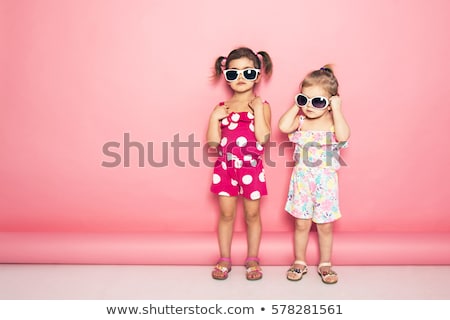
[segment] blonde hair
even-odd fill
[[[328,64],[319,69],[311,72],[306,75],[300,86],[301,89],[307,87],[316,85],[320,86],[328,92],[332,96],[338,95],[338,85],[339,87],[338,81],[333,72],[332,65]]]

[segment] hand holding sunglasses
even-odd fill
[[[333,111],[340,111],[341,107],[341,100],[340,96],[336,95],[337,96],[333,96],[329,99],[330,101],[330,106]]]
[[[231,82],[237,80],[240,74],[242,74],[244,78],[245,79],[251,81],[256,80],[257,77],[260,72],[260,69],[252,68],[248,68],[241,70],[233,69],[229,69],[223,70],[223,71],[226,81]]]

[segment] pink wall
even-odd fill
[[[207,121],[211,108],[229,95],[225,83],[213,84],[209,78],[214,59],[241,45],[269,52],[274,60],[274,76],[260,84],[258,92],[272,104],[274,146],[270,151],[270,160],[277,166],[266,166],[269,194],[263,201],[263,222],[265,231],[291,230],[291,221],[283,209],[291,169],[285,167],[290,155],[279,155],[279,144],[287,139],[275,125],[282,113],[291,105],[301,79],[305,73],[326,63],[335,63],[346,114],[352,128],[351,146],[342,154],[348,166],[341,170],[341,199],[344,218],[337,223],[336,231],[397,231],[450,232],[449,149],[446,143],[450,118],[450,95],[448,89],[450,42],[448,35],[450,2],[443,0],[421,2],[382,0],[370,3],[356,0],[334,1],[224,1],[99,1],[17,0],[0,3],[1,35],[0,140],[1,146],[0,231],[40,231],[79,232],[214,231],[216,219],[216,200],[208,191],[212,169],[205,163],[201,147],[179,149],[179,159],[187,164],[184,168],[176,165],[175,150],[170,145],[176,134],[183,143],[191,137],[203,147]],[[169,142],[169,161],[166,167],[139,166],[137,147],[131,148],[129,168],[123,165],[125,134],[134,142],[153,142],[156,162],[161,160],[163,143]],[[120,149],[109,148],[121,155],[121,165],[111,168],[102,166],[102,162],[113,162],[115,158],[105,155],[102,149],[109,142],[120,142]],[[188,163],[189,156],[200,163],[197,167]],[[242,230],[244,224],[240,220],[236,228]]]

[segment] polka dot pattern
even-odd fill
[[[231,120],[234,122],[238,122],[240,118],[240,114],[238,113],[232,113],[231,116]]]
[[[229,124],[228,127],[229,130],[235,130],[238,126],[238,124],[234,122],[233,122]]]
[[[249,185],[252,181],[253,180],[252,176],[247,174],[248,175],[244,175],[242,178],[242,183],[245,185]]]
[[[220,175],[216,174],[213,174],[213,184],[217,184],[220,183],[221,179]]]
[[[258,177],[260,182],[263,182],[264,184],[265,180],[265,175],[264,171],[260,173]]]
[[[258,191],[253,191],[250,195],[250,199],[255,200],[260,199],[261,197],[261,193]]]
[[[225,147],[228,141],[227,137],[225,137],[221,139],[220,146],[224,147],[224,145]]]
[[[214,170],[211,187],[211,191],[219,195],[226,196],[237,196],[241,195],[248,199],[256,200],[267,194],[266,182],[264,173],[262,156],[264,151],[263,146],[258,143],[255,136],[254,115],[250,112],[232,112],[225,118],[220,121],[222,137],[219,148],[219,155]]]
[[[247,138],[242,136],[241,136],[237,138],[236,141],[237,146],[241,147],[245,147],[247,144]]]

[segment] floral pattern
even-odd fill
[[[303,121],[301,117],[299,129],[289,135],[289,139],[295,144],[294,157],[296,164],[292,172],[285,209],[288,213],[297,218],[304,219],[311,219],[317,223],[325,223],[335,221],[341,217],[341,213],[339,208],[338,189],[338,178],[337,171],[341,166],[343,161],[340,157],[339,150],[348,146],[347,142],[337,142],[333,128],[328,131],[301,131],[301,125]]]

